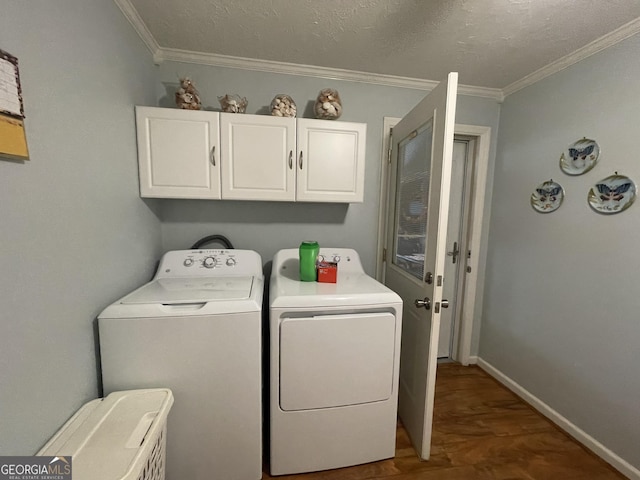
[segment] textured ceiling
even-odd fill
[[[450,71],[459,71],[461,84],[501,89],[639,17],[640,0],[181,0],[129,0],[160,47],[221,55],[325,67],[430,80],[441,80]]]

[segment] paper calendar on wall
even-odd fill
[[[29,159],[24,125],[24,110],[17,58],[0,49],[0,158],[4,157],[12,159]]]

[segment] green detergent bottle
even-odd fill
[[[316,264],[319,253],[319,245],[317,241],[303,241],[299,248],[300,279],[300,280],[309,282],[317,280]]]

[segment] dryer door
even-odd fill
[[[393,372],[395,349],[395,316],[390,313],[361,313],[363,314],[324,315],[301,318],[285,318],[280,323],[280,407],[286,411],[307,410],[352,405],[386,400],[391,396],[393,385]]]

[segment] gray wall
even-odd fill
[[[0,161],[0,405],[0,455],[31,455],[84,403],[98,395],[94,339],[94,319],[104,306],[148,279],[160,252],[160,221],[138,194],[134,114],[133,105],[154,101],[154,70],[149,54],[112,0],[31,0],[0,0],[0,47],[19,58],[26,115],[26,128],[31,160],[26,162]]]
[[[227,235],[236,248],[254,249],[260,253],[266,264],[279,249],[297,247],[303,239],[317,239],[321,246],[336,246],[356,248],[360,254],[365,268],[370,275],[375,274],[375,270],[383,121],[384,116],[399,117],[405,114],[426,95],[424,91],[297,76],[255,72],[237,69],[205,66],[173,62],[160,64],[161,94],[158,105],[174,108],[173,94],[180,76],[190,76],[200,93],[204,109],[220,109],[217,97],[229,93],[237,93],[249,99],[247,113],[269,114],[267,107],[277,93],[286,93],[292,96],[298,107],[299,117],[313,118],[311,107],[319,91],[326,87],[336,88],[341,95],[344,111],[340,120],[367,123],[367,145],[364,204],[322,204],[263,202],[162,200],[162,224],[163,246],[166,250],[188,248],[199,238],[214,233]],[[458,101],[457,122],[491,126],[495,136],[499,114],[499,104],[493,100],[475,97],[460,97]]]
[[[502,106],[498,150],[496,160],[484,312],[479,355],[637,468],[640,468],[640,409],[640,376],[637,372],[640,361],[640,287],[637,276],[640,254],[637,238],[640,234],[640,205],[636,204],[623,213],[607,216],[592,211],[587,202],[587,192],[594,183],[616,171],[640,182],[640,164],[637,151],[640,98],[638,92],[640,37],[636,36],[508,97]],[[599,142],[602,158],[592,171],[573,178],[559,171],[559,155],[569,144],[585,136]],[[536,185],[550,178],[564,185],[566,196],[563,204],[555,213],[539,214],[530,207],[529,198]]]

